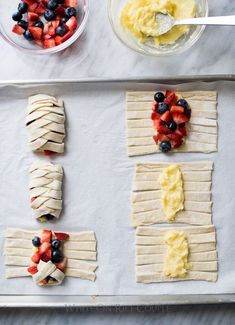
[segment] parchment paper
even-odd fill
[[[195,83],[172,87],[181,90],[217,89],[219,94],[219,149],[217,154],[197,154],[151,155],[142,157],[128,158],[127,153],[125,121],[125,90],[140,90],[165,89],[170,87],[155,85],[120,84],[100,85],[78,85],[74,84],[43,86],[1,86],[0,93],[0,248],[3,253],[4,231],[7,226],[29,229],[48,228],[63,231],[95,230],[97,236],[98,246],[98,264],[97,279],[94,283],[78,279],[67,278],[61,287],[38,288],[30,278],[22,278],[6,280],[4,276],[4,257],[0,261],[0,294],[47,294],[116,295],[134,295],[164,294],[235,293],[235,203],[234,199],[235,187],[234,159],[235,155],[235,83],[219,82],[217,83]],[[213,219],[217,230],[219,262],[219,277],[217,283],[195,282],[152,284],[147,285],[135,283],[135,232],[130,223],[130,199],[135,161],[192,161],[201,159],[215,161],[215,167],[213,175]],[[52,225],[48,224],[42,225],[32,218],[29,202],[28,182],[29,178],[28,169],[31,163],[38,159],[47,159],[31,153],[27,141],[27,133],[24,125],[26,114],[27,96],[42,92],[51,94],[62,98],[65,102],[67,121],[66,151],[64,155],[57,155],[51,160],[63,166],[65,175],[63,192],[64,208],[60,220]]]

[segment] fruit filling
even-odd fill
[[[23,0],[19,4],[16,12],[12,15],[12,19],[17,23],[13,26],[12,31],[19,35],[23,35],[26,40],[33,41],[38,45],[44,48],[49,48],[57,46],[68,40],[73,35],[77,28],[78,23],[77,20],[77,0]]]
[[[65,271],[67,260],[65,256],[64,258],[63,251],[63,244],[69,237],[69,235],[65,233],[61,233],[53,232],[49,230],[42,230],[40,236],[36,236],[32,239],[33,249],[33,254],[31,257],[31,261],[30,265],[27,270],[33,276],[39,272],[39,266],[42,262],[44,264],[50,262],[54,264],[59,271],[65,273]],[[39,282],[38,285],[52,285],[56,283],[57,279],[52,277],[53,273],[52,271],[52,275],[48,275]],[[58,275],[58,270],[56,274]]]
[[[181,146],[184,142],[184,140],[187,135],[186,123],[190,120],[191,115],[191,111],[190,107],[188,103],[185,99],[178,97],[175,92],[167,90],[165,94],[161,92],[154,93],[153,111],[151,117],[154,127],[157,131],[153,138],[157,145],[159,145],[159,149],[164,153],[166,153]]]

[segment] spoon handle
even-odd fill
[[[218,25],[231,26],[235,26],[235,15],[230,15],[232,16],[225,16],[211,17],[193,18],[179,19],[175,20],[174,25]]]

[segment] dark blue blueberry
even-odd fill
[[[56,250],[58,250],[61,246],[61,241],[57,239],[56,239],[54,240],[53,240],[51,244],[53,249]]]
[[[26,2],[22,2],[20,3],[19,3],[18,7],[18,11],[22,14],[26,13],[28,9],[28,4]]]
[[[163,102],[161,102],[160,104],[159,102],[158,109],[157,110],[159,114],[162,114],[169,110],[169,106]]]
[[[22,19],[22,13],[18,12],[15,12],[12,16],[12,18],[13,20],[18,22],[19,21]]]
[[[53,251],[52,252],[52,262],[54,263],[58,263],[62,261],[63,259],[63,255],[60,250],[55,250]]]
[[[20,20],[18,23],[19,26],[26,30],[27,30],[28,26],[28,23],[24,20]]]
[[[32,242],[33,246],[38,247],[40,246],[41,242],[39,237],[37,236],[35,236],[32,240]]]
[[[62,37],[67,33],[67,29],[63,26],[59,26],[56,30],[56,34]]]
[[[29,40],[27,41],[32,41],[34,39],[33,36],[29,30],[26,30],[23,35],[24,35],[25,39]]]
[[[65,15],[70,18],[70,17],[75,16],[75,18],[77,14],[77,10],[73,7],[69,7],[65,9]]]
[[[41,20],[37,21],[34,25],[36,27],[42,28],[43,30],[44,26],[44,25],[42,21]]]
[[[162,152],[165,153],[169,152],[171,149],[171,143],[168,141],[163,141],[161,142],[159,147]]]
[[[44,16],[47,21],[51,21],[56,19],[56,15],[55,12],[49,9],[47,9],[46,11],[45,9]]]
[[[69,17],[63,17],[60,21],[60,25],[62,25],[66,23],[69,19]]]
[[[188,103],[185,99],[181,99],[177,101],[176,105],[179,106],[184,107],[182,108],[188,109],[189,107]]]
[[[55,10],[58,6],[58,1],[56,0],[49,0],[48,5],[48,9],[53,10]]]
[[[163,93],[162,92],[158,92],[154,94],[154,99],[157,103],[158,101],[159,103],[164,101],[165,97]]]
[[[58,4],[63,4],[64,2],[64,0],[57,0]]]
[[[172,120],[168,125],[166,125],[173,133],[177,128],[177,123],[176,125],[175,121]]]

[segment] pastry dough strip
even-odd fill
[[[175,163],[181,167],[182,172],[191,171],[208,171],[213,170],[213,161],[195,161],[193,162],[177,162]],[[168,162],[159,162],[151,163],[141,162],[137,162],[136,165],[136,173],[147,172],[157,172],[161,171],[165,168],[169,167],[172,163]]]
[[[138,273],[136,276],[136,282],[147,283],[167,282],[172,282],[185,281],[194,280],[203,281],[216,282],[218,277],[217,272],[206,272],[192,271],[188,271],[188,272],[184,278],[171,278],[165,277],[160,273],[152,273],[144,274]]]
[[[138,227],[136,230],[136,235],[139,236],[164,236],[167,232],[172,230],[172,229],[173,228],[166,227],[168,228],[156,227],[147,227],[141,226],[143,227]],[[184,232],[189,235],[196,234],[202,234],[215,233],[215,229],[214,225],[208,225],[210,226],[192,227],[176,227],[173,229],[175,231],[179,231]]]
[[[136,245],[136,254],[139,255],[143,255],[161,253],[165,253],[166,251],[166,246],[163,242],[162,244],[154,245]],[[211,242],[211,243],[190,244],[190,252],[192,253],[205,252],[214,251],[216,248],[215,242]]]
[[[159,199],[161,199],[161,190],[155,190],[151,191],[147,191],[133,192],[132,195],[132,203],[142,202],[154,200]],[[184,192],[185,201],[200,202],[210,202],[211,200],[211,193],[210,191],[202,192],[184,191]]]
[[[204,261],[202,262],[193,262],[192,264],[192,268],[189,270],[196,271],[203,271],[201,272],[208,271],[217,271],[218,269],[218,265],[217,261]],[[136,266],[137,275],[139,272],[140,274],[147,273],[162,272],[164,265],[165,264],[151,264],[149,265],[142,265]]]

